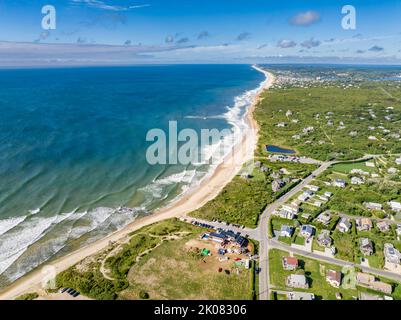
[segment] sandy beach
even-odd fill
[[[57,274],[84,259],[102,250],[108,246],[110,242],[115,242],[125,237],[130,233],[143,227],[166,219],[183,216],[201,207],[209,201],[216,197],[221,191],[235,176],[241,169],[243,164],[252,159],[256,146],[258,134],[258,127],[257,123],[253,117],[253,112],[260,99],[261,93],[269,88],[273,84],[275,79],[272,74],[254,66],[254,68],[265,74],[268,79],[264,83],[263,88],[255,98],[252,105],[248,110],[246,118],[250,128],[244,135],[239,148],[234,148],[234,152],[230,153],[221,165],[218,166],[215,171],[209,178],[202,181],[198,187],[192,190],[182,197],[167,207],[163,208],[148,216],[139,218],[122,229],[104,238],[54,261],[49,265],[55,268]],[[41,292],[43,275],[42,270],[43,266],[29,273],[16,281],[11,285],[0,292],[0,300],[12,299],[24,293],[35,291]]]

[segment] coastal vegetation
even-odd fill
[[[254,229],[258,225],[259,216],[267,205],[277,199],[294,186],[297,182],[296,180],[304,177],[310,174],[316,167],[313,165],[308,165],[296,163],[275,163],[263,158],[258,158],[259,165],[253,169],[252,173],[245,178],[241,173],[233,179],[223,190],[217,197],[209,202],[201,208],[191,213],[190,216],[196,217],[208,220],[216,219],[231,223],[243,225]],[[275,193],[272,189],[272,184],[275,174],[287,177],[290,181],[279,191]],[[280,169],[283,173],[283,168],[286,174],[281,174]]]
[[[27,293],[19,296],[14,299],[16,300],[34,300],[38,298],[39,297],[38,293],[34,292],[30,292],[32,293]]]
[[[95,256],[89,257],[78,264],[61,273],[57,277],[57,287],[71,287],[79,291],[84,295],[94,299],[106,300],[125,299],[239,299],[243,300],[250,299],[255,296],[255,288],[254,265],[248,270],[235,271],[234,266],[224,272],[218,272],[218,265],[214,262],[216,257],[205,257],[191,245],[206,230],[176,219],[170,219],[143,228],[134,232],[122,243],[115,243],[111,245],[107,249]]]
[[[346,159],[357,159],[367,154],[401,153],[400,135],[401,105],[398,85],[393,82],[366,82],[355,84],[346,84],[336,81],[332,81],[327,83],[301,87],[287,85],[278,85],[264,93],[264,98],[255,110],[255,117],[260,125],[260,136],[258,150],[258,155],[267,155],[265,145],[274,144],[297,150],[299,154],[319,160]]]

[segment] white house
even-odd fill
[[[401,212],[401,203],[399,202],[392,201],[388,202],[388,203],[391,209],[392,210],[396,212]]]
[[[336,187],[345,188],[346,186],[346,181],[342,179],[336,179],[333,183],[334,186]]]
[[[286,225],[282,225],[281,228],[281,229],[280,233],[281,237],[287,237],[291,238],[294,231],[294,228],[290,226]]]
[[[310,198],[309,195],[308,195],[304,193],[302,194],[299,196],[298,195],[298,200],[302,201],[306,201]]]
[[[343,217],[338,224],[337,227],[338,230],[343,233],[347,233],[351,228],[352,225],[349,219]]]
[[[369,231],[371,230],[373,226],[372,221],[368,218],[365,217],[365,218],[356,219],[356,226],[358,231]]]
[[[394,248],[393,244],[387,243],[385,244],[384,245],[384,254],[386,262],[397,264],[400,264],[401,259],[401,255],[399,251],[398,250]]]
[[[384,221],[378,221],[376,225],[378,229],[382,232],[386,232],[390,231],[390,226],[388,222]]]
[[[306,188],[308,188],[310,190],[314,192],[317,192],[321,189],[317,186],[313,185],[307,185]]]
[[[327,226],[330,222],[331,218],[331,214],[328,212],[324,212],[320,214],[316,219],[316,221],[322,224]]]
[[[383,208],[383,206],[381,204],[372,202],[365,202],[364,205],[367,209],[372,210],[382,210]]]
[[[362,185],[366,182],[365,181],[362,177],[352,177],[351,180],[351,184],[356,185]]]

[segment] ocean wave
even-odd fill
[[[159,199],[168,197],[168,192],[167,187],[182,183],[183,184],[191,184],[196,175],[196,170],[182,170],[184,171],[174,174],[153,180],[153,182],[143,188],[139,189],[141,191],[149,195],[153,198]]]
[[[0,274],[4,274],[11,282],[51,258],[66,246],[71,240],[75,240],[95,230],[107,232],[114,231],[123,227],[130,222],[132,222],[144,208],[142,207],[134,209],[117,209],[101,207],[90,211],[66,213],[50,217],[29,216],[21,217],[19,224],[0,235]],[[91,242],[92,238],[87,241]],[[8,272],[10,268],[12,271]]]
[[[156,178],[150,184],[138,190],[144,193],[145,200],[140,207],[128,210],[120,210],[113,208],[102,207],[87,211],[65,213],[49,217],[45,217],[38,214],[0,220],[0,274],[5,275],[11,282],[51,258],[72,242],[94,232],[93,237],[89,236],[86,242],[94,241],[96,234],[107,233],[119,229],[131,222],[142,212],[146,212],[148,207],[155,202],[162,204],[164,200],[168,198],[172,190],[176,190],[175,186],[180,185],[181,189],[170,202],[173,202],[213,173],[218,164],[222,162],[227,155],[237,143],[241,141],[244,132],[248,125],[244,117],[245,113],[255,97],[264,85],[263,81],[258,89],[248,91],[235,98],[232,106],[227,108],[227,113],[212,117],[225,119],[231,126],[231,133],[213,145],[205,146],[201,152],[206,160],[214,157],[219,160],[208,166],[208,171],[203,171],[200,167],[204,164],[192,164],[196,169],[185,169],[180,172]],[[198,117],[202,120],[206,117]]]
[[[0,220],[0,236],[17,226],[27,218],[27,216],[23,216],[21,217],[16,217]]]

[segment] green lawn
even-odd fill
[[[294,243],[298,245],[304,245],[305,243],[305,238],[301,236],[297,235],[294,240]]]
[[[348,174],[354,169],[358,169],[371,173],[376,171],[375,168],[369,167],[365,165],[366,161],[362,161],[364,162],[344,163],[342,163],[334,165],[332,168],[333,171],[343,173]]]
[[[357,296],[357,290],[345,289],[341,287],[339,288],[335,288],[328,284],[325,278],[326,271],[330,269],[341,271],[341,267],[318,262],[318,261],[301,257],[297,257],[299,260],[304,272],[310,283],[310,288],[299,290],[300,291],[313,292],[318,299],[335,300],[335,296],[336,292],[340,292],[344,299],[352,299],[353,296]],[[284,290],[295,290],[286,288],[286,277],[295,272],[284,270],[282,266],[282,257],[289,256],[288,252],[275,249],[269,250],[269,263],[270,279],[272,284],[277,287]]]

